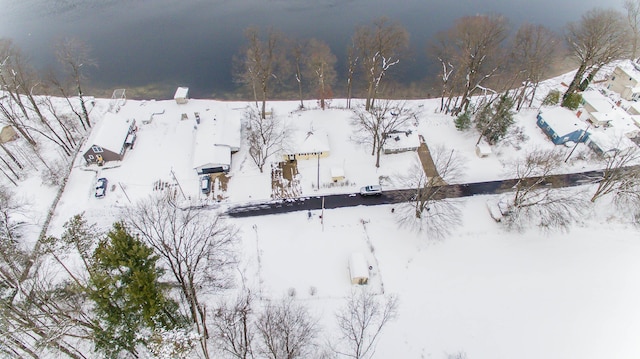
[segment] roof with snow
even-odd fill
[[[330,151],[329,141],[326,133],[314,129],[308,131],[298,130],[293,132],[290,153],[296,154],[300,154],[321,153]]]
[[[635,102],[631,102],[630,106],[628,107],[633,110],[628,112],[632,113],[634,112],[640,114],[640,103]]]
[[[386,150],[409,149],[416,148],[416,149],[420,146],[420,142],[417,129],[415,128],[407,128],[390,133],[384,145],[384,149]]]
[[[364,255],[360,252],[356,252],[351,254],[349,264],[350,273],[352,281],[356,280],[361,279],[367,280],[369,276],[369,271],[367,263]]]
[[[596,112],[610,112],[615,106],[610,102],[608,98],[598,91],[596,90],[587,90],[582,93],[582,97],[584,101],[594,108]]]
[[[200,169],[204,167],[229,166],[231,162],[231,153],[239,150],[241,138],[241,124],[239,118],[211,118],[211,116],[201,116],[200,124],[196,126],[194,137],[193,168]]]
[[[555,108],[545,109],[539,113],[544,121],[551,126],[556,133],[560,136],[572,133],[578,130],[585,130],[587,126],[584,122],[579,119],[573,111],[563,107],[553,107]]]
[[[611,129],[615,132],[627,135],[632,134],[632,138],[639,132],[640,128],[637,127],[634,118],[622,111],[611,111],[613,112],[603,113],[598,112],[591,114],[593,118],[600,123],[606,122]],[[639,117],[635,115],[636,119]]]
[[[97,123],[92,131],[90,136],[86,142],[85,150],[86,150],[95,145],[116,153],[120,153],[128,135],[131,127],[135,120],[127,118],[108,112],[107,112],[101,121]]]
[[[178,87],[175,93],[174,98],[175,99],[183,99],[188,97],[188,92],[189,88],[187,87]]]
[[[614,131],[610,129],[605,129],[603,130],[590,132],[589,136],[589,140],[597,145],[604,153],[612,151],[617,151],[624,150],[628,148],[636,148],[637,146],[626,136],[618,132]]]
[[[640,83],[640,73],[634,69],[625,67],[626,66],[616,66],[616,68],[623,72],[623,73],[631,78],[633,78],[636,82]]]

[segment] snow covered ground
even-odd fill
[[[431,241],[426,235],[399,228],[389,206],[347,208],[325,211],[321,224],[319,208],[309,220],[304,212],[230,220],[241,230],[241,269],[262,298],[279,298],[293,291],[321,320],[327,335],[336,331],[333,314],[351,292],[348,267],[349,255],[362,252],[372,267],[370,288],[378,293],[397,294],[400,302],[398,319],[387,327],[379,343],[375,358],[446,358],[446,354],[464,351],[470,358],[638,358],[640,330],[640,244],[638,231],[610,206],[595,207],[583,221],[566,232],[547,233],[534,229],[511,233],[492,220],[486,207],[487,196],[460,199],[464,224],[443,241]],[[196,111],[205,120],[234,116],[240,118],[251,103],[192,100],[181,106],[172,100],[155,101],[128,101],[118,115],[136,118],[139,125],[138,140],[122,162],[100,167],[86,165],[81,157],[77,159],[50,226],[49,234],[60,235],[63,223],[76,213],[84,212],[88,220],[105,229],[119,218],[121,209],[168,186],[180,196],[224,210],[228,205],[271,199],[271,176],[267,166],[262,174],[248,156],[246,142],[233,157],[228,188],[222,201],[203,196],[192,161]],[[356,192],[362,186],[405,174],[418,159],[416,153],[384,155],[378,169],[368,147],[353,142],[352,112],[341,108],[345,101],[334,99],[331,110],[297,110],[298,102],[269,102],[276,114],[298,129],[318,129],[328,133],[331,154],[319,160],[321,189],[317,190],[318,160],[298,161],[302,196]],[[438,99],[407,102],[418,114],[418,130],[432,150],[441,145],[465,158],[465,175],[454,182],[476,182],[510,177],[506,164],[523,157],[529,149],[554,147],[535,124],[536,109],[525,109],[516,115],[516,126],[521,126],[528,137],[526,142],[509,141],[493,148],[493,154],[483,159],[475,155],[476,132],[457,132],[450,117],[437,113]],[[33,239],[56,192],[34,177],[20,183],[19,194],[30,205],[25,216],[32,218]],[[588,150],[581,144],[565,169],[568,173],[595,167],[583,158]],[[331,187],[330,169],[336,167],[343,168],[350,185]],[[110,180],[107,195],[102,199],[94,198],[94,184],[100,176]],[[108,100],[99,98],[91,116],[98,121],[108,106]],[[567,74],[538,89],[541,96],[567,78]],[[382,181],[385,189],[393,188],[394,181]],[[316,107],[315,101],[308,101],[307,108]]]

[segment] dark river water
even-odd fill
[[[339,75],[344,68],[346,46],[357,25],[367,24],[377,17],[386,16],[404,26],[410,34],[412,58],[398,65],[399,80],[406,83],[419,81],[433,76],[434,66],[428,66],[427,47],[434,34],[451,26],[454,20],[465,15],[499,13],[508,17],[514,28],[523,22],[542,24],[560,32],[567,22],[577,20],[584,11],[599,6],[621,8],[622,1],[606,2],[601,0],[345,0],[50,0],[0,0],[0,37],[11,38],[31,59],[32,64],[41,69],[55,64],[52,44],[59,38],[76,37],[88,43],[99,66],[91,71],[90,80],[93,86],[101,89],[126,88],[137,89],[136,93],[152,95],[170,99],[176,86],[189,86],[191,97],[219,97],[236,89],[231,74],[231,58],[244,43],[243,30],[249,26],[272,27],[291,37],[323,39],[338,57]]]

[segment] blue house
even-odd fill
[[[586,126],[572,111],[562,107],[555,107],[539,112],[537,116],[537,124],[555,145],[563,144],[569,141],[576,142],[585,142],[590,134],[586,130]]]

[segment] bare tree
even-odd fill
[[[149,245],[154,249],[174,277],[186,302],[191,319],[201,337],[201,347],[205,357],[209,357],[206,340],[208,336],[207,323],[207,312],[204,304],[200,298],[203,292],[228,287],[230,264],[235,262],[234,247],[236,240],[237,230],[217,215],[213,215],[199,207],[189,206],[181,209],[169,196],[152,197],[124,210],[124,222]]]
[[[283,35],[272,29],[267,30],[267,37],[264,41],[260,39],[259,29],[251,27],[245,30],[245,36],[248,41],[247,47],[242,50],[240,63],[242,66],[237,75],[250,82],[255,91],[260,93],[262,103],[261,114],[262,119],[266,118],[266,102],[271,92],[272,80],[279,81],[279,77],[282,69],[286,68],[286,58],[283,47]]]
[[[516,181],[513,194],[507,201],[505,222],[511,228],[520,229],[531,223],[535,224],[544,229],[564,229],[577,220],[582,214],[585,202],[581,195],[577,194],[575,189],[566,189],[554,188],[560,186],[554,182],[553,174],[558,173],[564,162],[564,153],[551,150],[535,150],[527,154],[526,159],[511,164],[511,169]]]
[[[40,101],[36,99],[35,94],[36,88],[41,87],[42,84],[35,71],[29,64],[27,59],[15,46],[12,51],[8,54],[9,58],[5,65],[6,69],[0,75],[0,79],[8,91],[13,93],[11,97],[23,111],[26,120],[30,119],[32,116],[38,119],[42,128],[36,128],[34,124],[30,126],[33,130],[38,132],[46,138],[50,140],[61,148],[67,156],[70,156],[73,145],[61,137],[58,132],[44,115],[40,105]]]
[[[346,305],[335,314],[337,320],[342,342],[342,347],[334,350],[338,353],[352,358],[359,359],[372,358],[374,354],[377,341],[382,331],[387,324],[395,319],[397,315],[398,302],[396,297],[390,295],[381,301],[370,291],[364,289],[353,291],[348,299]]]
[[[56,56],[59,62],[63,65],[70,77],[73,83],[79,99],[85,125],[91,128],[91,123],[89,118],[89,114],[84,96],[82,84],[86,77],[87,68],[98,66],[96,62],[91,56],[91,49],[86,43],[76,38],[68,38],[62,40],[55,45],[56,51]]]
[[[213,336],[219,349],[231,358],[244,359],[249,359],[254,358],[253,349],[255,333],[255,315],[253,305],[254,295],[248,290],[243,290],[241,294],[231,303],[222,303],[215,311]]]
[[[349,110],[351,107],[351,102],[353,87],[353,81],[355,72],[357,68],[359,58],[356,54],[356,50],[353,45],[349,45],[347,49],[347,102],[346,106]]]
[[[631,56],[632,60],[636,61],[637,59],[638,42],[640,38],[640,0],[625,0],[624,4],[624,8],[627,14],[627,21],[632,33],[632,43]]]
[[[289,136],[289,132],[280,118],[272,111],[271,115],[263,118],[251,108],[247,108],[245,112],[246,119],[249,124],[249,128],[247,136],[249,144],[249,155],[262,173],[264,166],[270,157],[282,149]]]
[[[457,201],[445,199],[455,195],[457,189],[446,184],[460,178],[464,172],[464,160],[453,150],[449,150],[441,146],[434,149],[431,153],[437,175],[427,177],[420,161],[416,160],[411,167],[408,173],[400,179],[400,186],[407,188],[415,188],[415,193],[407,196],[394,212],[400,227],[407,227],[419,231],[424,231],[430,238],[441,239],[450,234],[453,229],[460,225],[462,215]]]
[[[516,95],[516,110],[519,111],[526,98],[530,98],[529,105],[531,107],[538,87],[539,82],[543,80],[549,68],[551,60],[557,52],[559,47],[559,40],[553,31],[541,25],[535,25],[524,23],[518,30],[512,42],[511,49],[511,56],[515,65],[517,74],[521,84],[520,89]]]
[[[405,130],[415,118],[416,114],[411,110],[407,108],[405,103],[389,100],[381,100],[377,105],[368,109],[359,109],[355,110],[355,116],[353,122],[358,140],[371,145],[372,149],[372,155],[376,155],[376,167],[380,167],[380,157],[383,149],[388,139],[400,135],[406,136]]]
[[[310,77],[314,79],[314,81],[320,102],[320,106],[324,111],[325,107],[325,99],[331,94],[331,87],[334,82],[336,77],[335,64],[337,60],[335,56],[327,44],[319,40],[311,39],[308,44],[308,55],[306,64],[309,72]]]
[[[295,78],[298,89],[298,93],[300,102],[300,108],[303,109],[304,108],[303,95],[303,72],[304,66],[307,61],[308,50],[309,42],[301,40],[294,40],[294,41],[291,47],[291,53],[295,67]]]
[[[579,21],[568,23],[565,38],[572,55],[578,61],[578,68],[572,81],[563,96],[563,100],[580,89],[584,89],[595,76],[601,67],[612,61],[626,56],[629,49],[629,34],[628,29],[623,20],[623,15],[614,10],[593,9],[586,12]]]
[[[3,290],[0,308],[0,327],[3,349],[13,353],[13,357],[29,357],[36,358],[57,353],[73,358],[86,358],[79,348],[91,344],[96,325],[90,313],[85,290],[86,280],[73,272],[69,280],[60,279],[60,267],[53,268],[52,264],[61,262],[65,272],[70,269],[61,256],[72,255],[65,236],[64,240],[46,239],[37,250],[29,250],[20,245],[18,241],[4,239],[0,241],[0,286]],[[53,263],[49,261],[52,253],[57,260]]]
[[[499,70],[501,59],[501,45],[508,35],[508,23],[506,17],[495,15],[478,15],[459,18],[451,29],[438,35],[439,40],[436,46],[436,53],[442,64],[449,64],[449,69],[454,68],[453,78],[449,78],[451,74],[446,76],[446,85],[451,82],[454,86],[448,85],[449,95],[444,107],[446,112],[451,111],[455,116],[469,107],[470,98],[475,91],[481,88],[483,82],[492,77]],[[455,93],[460,93],[459,105],[452,106],[451,102]]]
[[[256,326],[259,342],[260,340],[259,351],[266,357],[272,359],[284,359],[307,358],[311,356],[318,330],[316,320],[311,316],[306,307],[296,304],[290,296],[274,303],[268,302],[261,313],[257,317]]]
[[[640,209],[640,168],[636,165],[640,159],[640,153],[637,148],[630,147],[622,150],[608,152],[602,155],[598,155],[596,160],[604,164],[604,168],[602,171],[602,177],[598,180],[598,185],[590,201],[594,202],[603,197],[609,195],[613,195],[616,202],[620,204],[631,205],[636,209]]]
[[[73,96],[70,95],[71,91],[67,88],[68,84],[63,83],[56,75],[53,71],[49,71],[46,75],[46,80],[49,86],[55,88],[60,95],[64,98],[69,108],[75,116],[85,132],[87,130],[87,126],[85,123],[83,115],[82,108],[78,109],[73,100]],[[49,91],[49,93],[53,93],[53,91]]]
[[[409,41],[409,34],[402,26],[397,23],[391,23],[387,17],[382,17],[374,20],[370,26],[361,26],[357,28],[353,36],[352,41],[359,54],[360,62],[365,79],[367,89],[365,110],[369,111],[373,106],[379,92],[382,80],[387,73],[391,68],[399,63],[401,57],[408,47]]]
[[[25,128],[23,119],[29,119],[29,114],[18,91],[20,86],[14,81],[15,77],[14,71],[12,70],[13,66],[17,59],[21,57],[20,51],[10,40],[4,39],[0,39],[0,85],[2,89],[8,95],[7,102],[0,101],[0,112],[4,117],[5,121],[14,127],[29,144],[33,147],[37,142]],[[19,111],[14,110],[14,105],[19,107]]]

